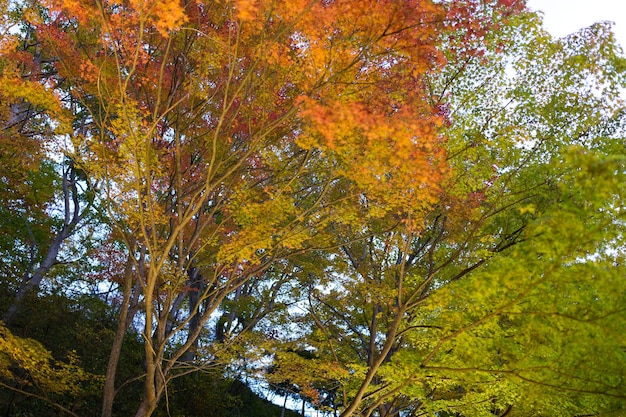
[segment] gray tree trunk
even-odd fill
[[[15,317],[21,306],[23,299],[29,294],[39,288],[41,282],[50,269],[54,266],[63,243],[67,238],[73,234],[79,223],[84,217],[89,208],[89,204],[81,214],[76,183],[76,174],[72,166],[69,166],[64,169],[62,180],[64,203],[64,220],[63,225],[48,248],[45,258],[32,274],[26,273],[12,303],[1,319],[8,325]]]

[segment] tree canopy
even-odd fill
[[[0,0],[0,292],[1,323],[0,376],[6,416],[51,409],[71,415],[230,415],[248,395],[243,381],[338,416],[567,416],[620,414],[626,406],[626,277],[624,273],[624,104],[620,94],[626,83],[626,61],[607,23],[599,23],[557,40],[545,32],[539,17],[518,0],[331,0],[140,1]]]

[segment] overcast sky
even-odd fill
[[[597,21],[606,20],[615,22],[614,31],[621,46],[626,49],[626,0],[528,0],[529,7],[534,10],[540,10],[544,12],[544,20],[546,28],[554,35],[559,37],[573,32],[580,28],[588,26]]]

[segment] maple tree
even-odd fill
[[[345,245],[322,265],[311,271],[300,291],[305,311],[292,319],[310,325],[311,332],[288,344],[305,347],[337,368],[326,377],[337,386],[334,406],[345,415],[427,415],[444,412],[461,415],[577,415],[624,409],[624,342],[620,329],[624,325],[623,218],[619,202],[623,193],[624,161],[620,136],[623,132],[623,106],[618,89],[624,82],[624,66],[607,24],[598,24],[561,40],[551,40],[533,15],[521,14],[508,19],[479,56],[461,57],[450,55],[447,70],[431,79],[431,87],[449,116],[447,149],[451,171],[439,201],[417,231],[402,226],[391,229],[372,221],[366,231],[344,232]],[[449,37],[451,50],[469,47]]]
[[[437,65],[435,22],[442,7],[432,4],[388,3],[323,3],[257,4],[253,15],[247,8],[252,4],[155,2],[112,5],[101,3],[50,2],[50,17],[36,29],[43,48],[54,58],[60,90],[78,118],[69,151],[75,156],[74,163],[99,185],[102,200],[111,221],[112,237],[123,243],[128,261],[124,276],[119,277],[125,290],[117,335],[106,378],[103,415],[110,415],[119,342],[134,317],[144,323],[146,373],[143,400],[136,415],[151,415],[171,378],[194,356],[203,327],[226,298],[251,279],[262,276],[270,265],[313,246],[329,245],[325,232],[332,223],[361,225],[364,219],[407,213],[418,215],[432,202],[442,170],[437,114],[420,92],[419,76]],[[173,344],[181,331],[187,334],[180,345]],[[396,96],[387,98],[387,91],[397,91]],[[346,24],[346,34],[336,30]]]
[[[609,127],[619,125],[617,90],[624,68],[603,25],[561,43],[551,41],[524,11],[524,2],[507,0],[401,1],[103,1],[44,0],[1,3],[0,76],[2,163],[7,173],[0,192],[9,196],[1,211],[22,204],[29,208],[23,221],[37,220],[42,242],[14,280],[14,296],[3,318],[10,325],[27,293],[34,294],[47,275],[61,276],[59,257],[65,251],[86,259],[85,275],[92,284],[114,286],[108,301],[116,316],[103,384],[102,416],[113,416],[116,396],[133,382],[118,379],[123,344],[132,334],[141,340],[144,370],[137,416],[153,415],[174,380],[206,367],[235,368],[265,351],[275,351],[274,383],[292,385],[302,397],[346,415],[396,415],[400,412],[526,412],[514,399],[534,392],[519,380],[578,393],[541,409],[584,410],[618,404],[622,397],[589,367],[567,374],[586,352],[575,343],[575,337],[597,338],[614,328],[594,325],[621,316],[617,301],[624,293],[615,268],[603,273],[610,261],[605,248],[617,249],[621,238],[618,205],[621,189],[614,174],[623,172]],[[276,344],[275,330],[290,316],[292,303],[308,305],[308,315],[296,318],[315,329],[300,342],[316,351],[304,361],[302,346]],[[36,245],[16,226],[2,247],[3,263],[15,269],[25,257],[18,248]],[[615,341],[595,346],[618,364],[604,369],[614,379],[621,365]],[[574,335],[550,333],[549,328],[568,318],[583,323]],[[576,278],[578,267],[614,286],[612,296],[604,286]],[[540,309],[544,293],[552,294],[554,310]],[[596,192],[585,179],[590,171],[602,189]],[[503,363],[523,364],[522,370],[505,367]],[[580,384],[598,384],[588,392]],[[580,56],[594,56],[586,66]],[[506,294],[488,289],[507,288]]]

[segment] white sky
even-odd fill
[[[549,32],[558,37],[566,35],[575,31],[580,28],[588,26],[597,21],[611,21],[615,23],[613,29],[621,46],[626,50],[626,0],[527,0],[528,6],[533,10],[540,10],[544,12],[544,23]]]

